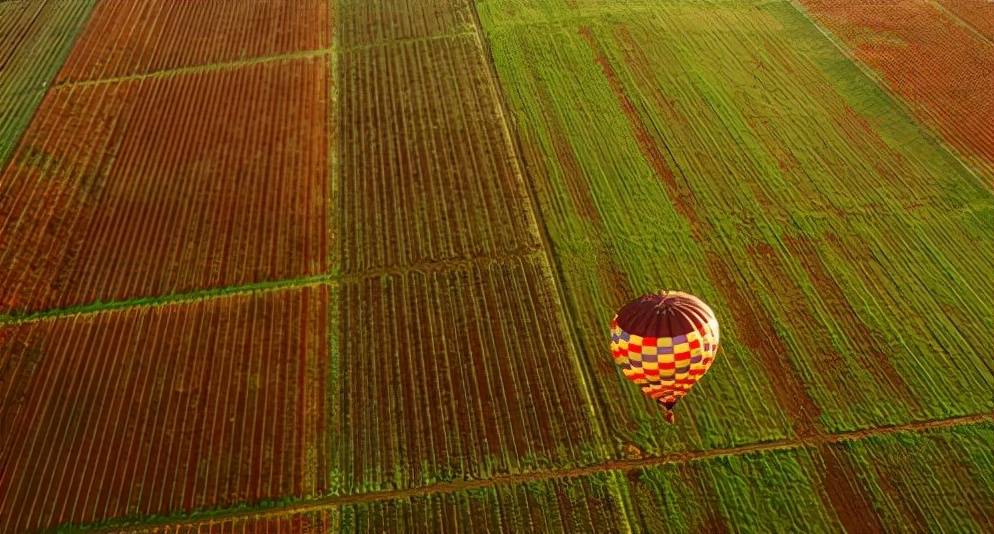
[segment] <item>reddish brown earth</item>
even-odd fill
[[[326,452],[323,447],[324,379],[328,356],[325,336],[328,288],[317,287],[44,321],[4,328],[0,337],[0,421],[19,432],[4,433],[0,441],[0,531],[16,531],[130,515],[162,514],[263,499],[315,495],[326,489]]]
[[[291,3],[266,0],[216,0],[208,2],[177,2],[170,0],[143,0],[139,2],[120,0],[108,0],[97,4],[85,31],[78,40],[55,83],[119,77],[165,70],[250,59],[266,56],[329,48],[331,39],[330,30],[333,26],[327,0],[298,0]]]
[[[994,39],[994,4],[988,0],[932,0],[936,1],[950,12],[961,21],[978,32],[988,39]]]
[[[816,20],[837,36],[854,54],[856,58],[880,74],[889,88],[905,100],[952,145],[989,177],[994,176],[994,128],[994,99],[990,96],[994,81],[994,47],[986,24],[980,25],[968,21],[981,20],[992,11],[989,6],[977,6],[975,2],[941,2],[950,8],[944,11],[937,3],[914,0],[901,0],[884,4],[853,2],[846,0],[801,0]]]
[[[823,481],[824,493],[829,505],[835,510],[837,517],[847,532],[880,532],[884,529],[879,516],[857,475],[857,471],[845,451],[837,445],[825,444],[817,448],[823,464]]]
[[[34,310],[140,297],[316,274],[327,271],[326,210],[328,128],[327,117],[327,61],[317,58],[254,66],[234,71],[217,71],[140,81],[55,89],[46,98],[8,166],[0,174],[0,283],[4,288],[0,310]],[[231,97],[243,94],[253,94],[248,100]]]

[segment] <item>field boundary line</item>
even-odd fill
[[[487,489],[533,482],[576,478],[620,471],[624,472],[672,464],[683,464],[716,458],[795,449],[862,440],[874,437],[951,428],[994,421],[994,413],[980,413],[913,422],[747,444],[730,447],[694,451],[676,452],[634,459],[614,459],[579,467],[546,469],[514,474],[504,474],[482,479],[441,482],[405,489],[376,491],[345,495],[333,495],[303,499],[266,508],[250,509],[242,505],[205,511],[185,517],[134,517],[114,519],[83,525],[64,526],[71,530],[116,531],[167,526],[172,527],[194,527],[207,526],[234,519],[255,519],[278,515],[287,515],[317,512],[336,507],[474,490]]]
[[[96,302],[29,312],[10,312],[0,313],[0,327],[55,320],[72,316],[91,315],[140,308],[155,307],[229,297],[241,295],[340,283],[348,283],[387,276],[401,276],[412,273],[434,273],[465,270],[475,267],[486,267],[521,260],[535,259],[544,253],[538,245],[521,248],[496,255],[484,255],[424,262],[410,264],[369,269],[345,274],[336,272],[211,288],[198,289],[186,292],[101,302]]]
[[[165,79],[185,75],[232,70],[259,65],[300,60],[305,59],[317,58],[333,54],[333,47],[323,48],[254,57],[224,62],[218,62],[178,67],[147,72],[113,77],[79,80],[70,80],[51,85],[52,90],[138,81],[150,79]]]
[[[544,255],[555,302],[558,306],[556,311],[563,333],[568,339],[577,373],[583,387],[583,395],[587,401],[588,411],[601,442],[608,437],[607,426],[601,415],[607,412],[593,385],[592,372],[582,351],[581,338],[566,292],[562,265],[554,251],[550,234],[542,212],[537,192],[529,175],[517,124],[500,81],[493,53],[483,27],[477,4],[473,2],[470,9],[477,39],[491,79],[490,85],[495,97],[505,139],[509,145],[514,157],[513,161],[515,173],[522,187],[527,193],[532,222]],[[604,452],[611,452],[608,444]]]
[[[931,113],[923,108],[919,111],[916,106],[909,102],[893,91],[877,72],[868,65],[858,59],[850,47],[843,42],[835,34],[818,22],[815,16],[797,0],[789,0],[789,4],[851,63],[893,103],[895,107],[905,114],[910,122],[917,127],[932,144],[946,151],[966,172],[970,176],[987,189],[991,189],[992,185],[988,182],[986,169],[975,169],[970,158],[946,141],[942,134],[933,126],[920,119],[921,115],[932,122]]]
[[[936,0],[929,0],[928,3],[944,14],[954,23],[962,27],[972,34],[975,37],[990,45],[994,46],[994,40],[983,34],[972,24]]]
[[[195,290],[187,292],[103,302],[97,302],[25,313],[9,312],[0,314],[0,327],[55,320],[72,316],[89,315],[139,308],[159,307],[174,304],[186,303],[249,294],[320,285],[334,283],[338,277],[330,274],[319,274],[309,276]]]
[[[386,276],[399,276],[411,273],[434,273],[465,270],[474,267],[485,267],[496,264],[500,265],[506,262],[524,259],[532,259],[543,253],[539,246],[525,246],[498,255],[478,255],[416,263],[408,265],[387,266],[361,270],[356,272],[342,274],[337,278],[341,282],[352,282]]]
[[[8,95],[9,99],[37,91],[43,94],[34,107],[29,118],[15,138],[6,157],[0,157],[0,171],[4,170],[10,162],[14,160],[14,156],[21,144],[27,132],[33,123],[48,95],[53,88],[52,83],[63,69],[80,36],[86,30],[92,19],[97,3],[95,0],[89,7],[84,20],[77,28],[72,40],[68,45],[61,63],[51,76],[45,80],[45,86],[40,89],[25,88]],[[48,2],[40,3],[39,11],[32,20],[32,24],[48,4]],[[0,69],[6,68],[6,63],[16,52],[16,47]]]
[[[568,340],[575,377],[579,380],[593,432],[597,439],[598,448],[610,458],[613,448],[605,415],[607,411],[603,398],[598,394],[592,366],[584,351],[583,340],[567,290],[563,265],[555,251],[551,234],[543,212],[535,180],[528,168],[520,129],[501,81],[494,54],[482,22],[477,4],[472,1],[470,9],[482,58],[490,75],[490,84],[505,140],[514,156],[512,163],[516,177],[526,192],[531,214],[531,220],[545,256],[543,268],[547,273],[553,302],[562,333]],[[626,530],[631,533],[633,515],[627,500],[612,483],[609,491],[622,507]]]

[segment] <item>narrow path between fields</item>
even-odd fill
[[[525,248],[514,253],[418,263],[413,265],[379,268],[352,274],[328,273],[292,278],[255,282],[240,285],[201,289],[180,293],[157,295],[117,301],[98,302],[31,312],[0,312],[0,327],[92,314],[186,303],[248,294],[283,290],[393,275],[400,275],[412,272],[426,273],[450,270],[465,269],[474,266],[483,267],[488,265],[524,259],[531,259],[546,253],[540,248]]]
[[[254,57],[231,61],[185,66],[114,77],[67,81],[52,85],[52,89],[79,87],[135,81],[156,78],[167,78],[180,75],[227,70],[235,70],[246,67],[270,63],[289,61],[319,57],[332,54],[332,48],[327,48],[292,52],[281,54]]]
[[[929,4],[933,6],[936,10],[941,12],[947,16],[952,21],[965,29],[978,39],[990,45],[994,46],[994,40],[985,35],[972,24],[936,0],[929,0]]]
[[[52,85],[50,89],[55,89],[97,85],[136,81],[153,78],[166,78],[183,75],[226,70],[234,70],[251,66],[327,56],[331,56],[336,52],[374,48],[388,44],[419,42],[462,36],[474,35],[475,31],[443,35],[392,40],[338,49],[333,46],[325,48],[297,51],[278,54],[250,57],[236,60],[184,66],[113,77],[66,81]]]
[[[994,414],[983,413],[835,433],[749,444],[726,448],[671,453],[637,459],[610,460],[582,467],[545,469],[523,473],[496,476],[488,479],[450,481],[406,489],[379,491],[347,495],[334,495],[307,499],[263,509],[229,508],[206,511],[186,517],[164,518],[121,518],[93,526],[92,531],[116,531],[125,528],[149,528],[158,526],[185,527],[204,526],[239,518],[253,518],[314,512],[324,509],[349,505],[401,499],[434,494],[446,494],[556,479],[575,478],[615,471],[629,471],[669,464],[679,464],[715,458],[794,449],[869,438],[905,432],[918,432],[994,421]]]
[[[585,358],[582,357],[581,337],[578,328],[579,323],[573,316],[573,311],[566,294],[563,268],[555,252],[536,189],[528,172],[518,128],[499,77],[493,53],[483,27],[477,4],[473,1],[470,7],[474,28],[484,61],[489,71],[491,87],[495,94],[505,135],[515,157],[514,163],[520,180],[527,193],[537,232],[540,237],[555,294],[558,301],[556,306],[564,330],[570,342],[575,365],[580,374],[591,417],[599,434],[604,437],[608,434],[607,425],[602,416],[607,410],[593,386],[593,372]]]

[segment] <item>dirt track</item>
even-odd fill
[[[450,493],[560,478],[574,478],[612,471],[628,471],[668,464],[679,464],[725,456],[737,456],[746,454],[829,444],[903,432],[917,432],[994,421],[994,413],[968,415],[939,420],[921,421],[900,425],[871,428],[831,434],[821,434],[805,437],[750,444],[737,447],[684,452],[632,459],[611,460],[581,467],[539,470],[526,473],[496,476],[488,479],[443,482],[401,490],[384,491],[347,495],[334,495],[284,504],[263,511],[234,508],[226,511],[212,512],[210,517],[202,518],[194,517],[153,522],[144,517],[141,523],[125,521],[110,522],[98,531],[119,531],[130,526],[139,528],[160,525],[192,527],[216,523],[234,518],[297,514],[312,512],[331,507],[407,498],[425,495]]]

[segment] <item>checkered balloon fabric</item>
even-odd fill
[[[611,321],[611,349],[613,357],[627,379],[639,385],[645,394],[669,409],[690,391],[693,386],[707,371],[713,363],[719,344],[718,323],[710,309],[695,297],[680,292],[662,292],[642,297],[622,309]]]

